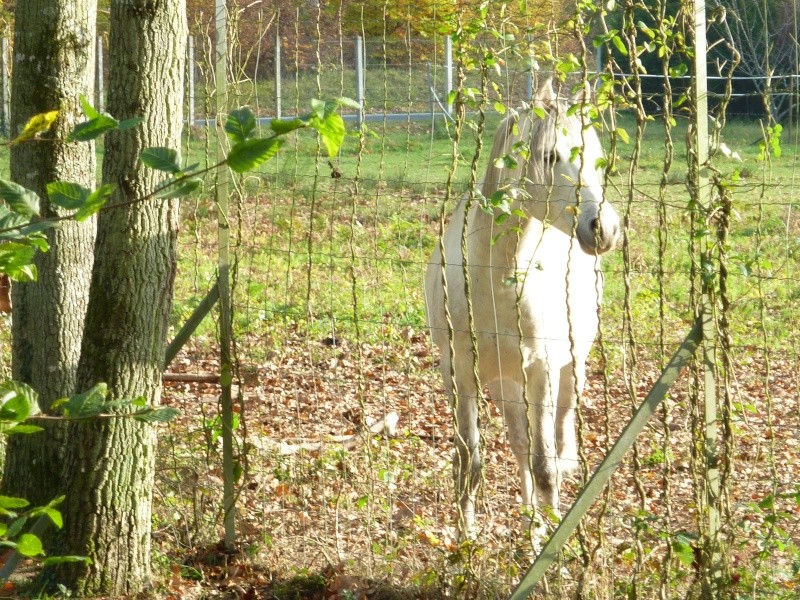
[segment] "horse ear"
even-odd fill
[[[541,84],[534,97],[534,105],[547,106],[552,105],[556,100],[556,95],[553,88],[552,82],[552,78],[548,78]]]

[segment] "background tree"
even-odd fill
[[[799,23],[800,9],[794,0],[770,0],[755,2],[751,0],[718,0],[720,7],[724,8],[724,18],[719,18],[715,27],[718,35],[729,42],[738,52],[740,62],[736,74],[753,78],[748,89],[767,97],[770,111],[777,120],[784,118],[791,105],[791,96],[797,92],[797,83],[792,78],[798,74],[797,38]],[[771,81],[770,76],[779,76]]]
[[[32,115],[59,109],[59,117],[52,130],[52,140],[17,144],[11,147],[10,166],[12,180],[39,193],[42,217],[57,216],[66,212],[49,203],[45,189],[47,182],[65,180],[93,188],[96,181],[95,149],[92,143],[67,143],[62,141],[83,116],[80,107],[80,94],[93,94],[96,0],[26,0],[16,6],[14,49],[15,53],[11,122],[12,136],[17,135]],[[57,398],[74,393],[92,265],[95,221],[91,219],[82,223],[69,221],[47,232],[50,252],[37,254],[35,262],[39,274],[38,281],[15,284],[13,291],[12,356],[14,379],[29,384],[39,393],[41,407],[46,413]],[[59,482],[63,433],[59,425],[46,421],[44,434],[12,437],[9,441],[2,487],[5,494],[23,497],[38,505],[47,504],[62,488]],[[42,482],[53,482],[51,490]]]

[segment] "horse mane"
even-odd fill
[[[522,182],[528,180],[535,182],[543,181],[549,168],[544,159],[545,155],[550,153],[555,146],[556,128],[560,124],[566,126],[570,118],[567,114],[567,103],[554,97],[535,102],[532,108],[525,110],[522,114],[516,113],[505,118],[498,127],[494,136],[488,164],[481,191],[485,197],[491,197],[495,192],[511,182]],[[499,159],[506,155],[512,155],[517,161],[516,169],[509,169],[503,166],[497,166]],[[529,153],[527,161],[513,147],[520,141],[526,141]],[[544,109],[544,117],[536,108]]]

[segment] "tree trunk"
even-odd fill
[[[47,231],[51,251],[37,254],[35,261],[39,275],[37,282],[15,284],[13,290],[12,346],[13,378],[31,385],[39,394],[42,407],[46,412],[54,400],[74,392],[92,266],[95,219],[82,223],[65,221],[61,227]],[[13,138],[32,115],[58,109],[61,115],[48,136],[63,139],[82,118],[79,95],[93,96],[96,0],[27,0],[16,3],[11,128]],[[11,179],[39,194],[43,216],[56,216],[60,211],[48,203],[44,185],[54,181],[70,181],[92,188],[96,182],[95,144],[32,140],[12,146],[10,154]],[[26,498],[35,505],[46,504],[62,490],[58,480],[64,430],[60,424],[45,423],[45,433],[28,436],[13,436],[8,442],[2,487],[3,493]]]
[[[154,405],[160,401],[163,359],[176,265],[176,244],[179,206],[176,200],[150,200],[144,203],[122,204],[149,194],[161,179],[159,174],[142,166],[137,156],[146,146],[180,147],[187,29],[184,0],[116,0],[112,2],[109,58],[108,111],[119,120],[142,115],[144,122],[135,129],[106,135],[103,181],[118,186],[111,202],[122,206],[100,212],[94,266],[78,378],[79,387],[84,390],[99,382],[107,382],[112,399],[128,399],[143,396]],[[64,524],[60,553],[89,555],[92,565],[68,565],[60,570],[61,580],[80,596],[133,594],[142,589],[150,578],[151,501],[157,436],[154,427],[124,418],[110,418],[72,425],[63,473],[71,480],[63,510]]]

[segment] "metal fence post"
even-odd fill
[[[100,112],[104,112],[104,50],[103,37],[99,34],[96,38],[95,74],[95,89],[96,109]]]
[[[281,37],[279,31],[276,30],[274,53],[274,67],[275,89],[275,117],[279,120],[282,116],[282,78],[281,55]]]
[[[717,441],[717,360],[716,349],[717,339],[714,301],[716,280],[707,281],[703,277],[701,297],[700,316],[703,328],[704,410],[705,435],[704,446],[706,469],[706,499],[707,539],[704,540],[702,572],[703,592],[705,597],[716,597],[722,576],[719,544],[720,522],[719,512],[720,484]],[[696,173],[697,197],[700,207],[711,210],[711,192],[708,162],[709,154],[707,67],[706,11],[706,0],[694,0],[694,76],[692,80],[694,88],[696,145],[694,156]],[[707,252],[714,242],[706,233],[701,262],[708,260]]]
[[[221,384],[220,409],[222,423],[223,483],[223,520],[225,549],[232,550],[236,539],[235,506],[236,500],[233,465],[233,424],[232,385],[233,364],[230,283],[230,230],[228,208],[229,173],[226,167],[219,170],[215,189],[218,215],[218,282],[219,286],[220,380]],[[215,51],[215,78],[217,135],[219,142],[217,146],[218,160],[222,161],[225,157],[225,140],[222,119],[227,112],[227,48],[227,9],[225,0],[216,0],[216,11],[215,28],[217,36]]]
[[[189,127],[194,126],[195,122],[195,56],[194,37],[190,34],[187,40],[187,119]]]
[[[452,38],[448,35],[445,39],[445,98],[448,115],[452,116],[452,107],[453,105],[450,97],[453,86],[453,68],[452,45]]]
[[[2,134],[11,137],[10,124],[10,88],[9,65],[10,56],[9,55],[9,43],[8,38],[3,37],[0,47],[2,54],[0,58],[0,86],[2,86]]]
[[[357,111],[357,123],[359,128],[363,124],[364,118],[365,87],[364,58],[363,41],[360,36],[356,36],[355,41],[355,57],[356,79],[356,94],[359,107]]]

